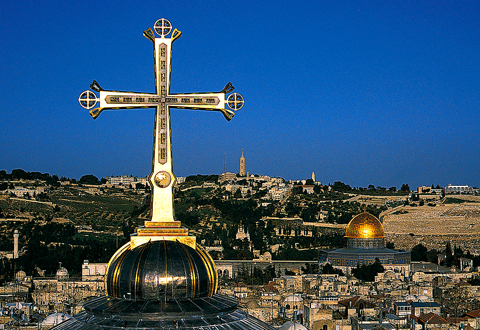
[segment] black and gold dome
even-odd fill
[[[136,300],[148,300],[169,301],[183,299],[194,299],[204,297],[211,297],[217,291],[218,279],[215,264],[207,251],[197,244],[195,249],[177,241],[159,240],[153,241],[131,248],[130,243],[126,244],[114,254],[108,265],[105,280],[107,295],[114,298],[124,298]]]
[[[374,216],[368,213],[364,212],[354,217],[348,224],[346,228],[345,238],[384,238],[384,231],[383,226],[379,220]]]
[[[197,243],[194,236],[188,235],[188,229],[182,227],[178,221],[156,222],[146,221],[144,227],[137,228],[137,232],[131,236],[130,242],[121,247],[111,258],[108,264],[105,279],[106,296],[90,299],[84,306],[85,311],[58,325],[53,329],[58,330],[74,329],[78,330],[117,329],[147,329],[152,330],[191,329],[230,329],[245,330],[249,329],[272,330],[273,328],[238,308],[238,301],[232,298],[216,294],[218,283],[217,271],[214,262],[206,250]]]
[[[178,236],[174,240],[169,237],[153,236],[145,243],[137,245],[134,235],[129,243],[120,248],[112,257],[108,265],[105,278],[106,296],[90,299],[84,306],[85,311],[56,326],[54,330],[64,330],[131,329],[167,330],[178,329],[206,329],[245,330],[249,329],[272,330],[273,328],[248,314],[238,308],[238,301],[232,298],[216,294],[218,281],[215,265],[207,251],[197,244],[183,244]]]

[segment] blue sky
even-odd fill
[[[398,186],[464,184],[480,186],[478,167],[480,159],[479,129],[480,77],[480,3],[476,1],[84,1],[19,1],[3,1],[0,17],[0,94],[0,168],[9,171],[16,168],[78,178],[85,174],[146,176],[151,172],[154,110],[106,111],[95,122],[77,102],[78,97],[95,78],[104,89],[154,92],[152,44],[141,33],[161,17],[167,18],[184,35],[173,44],[171,87],[172,93],[220,91],[230,80],[247,102],[230,123],[219,113],[172,109],[174,173],[178,176],[222,173],[225,152],[227,156],[227,171],[238,172],[240,154],[244,147],[248,172],[294,179],[308,178],[313,170],[321,183],[341,181],[354,186]]]

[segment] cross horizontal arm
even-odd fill
[[[228,121],[232,119],[234,115],[232,111],[225,109],[225,93],[219,92],[221,93],[197,93],[175,94],[170,94],[167,98],[167,104],[171,107],[194,110],[220,111],[225,117]]]
[[[98,117],[103,110],[120,109],[150,108],[157,106],[158,102],[152,101],[148,103],[148,99],[156,96],[155,94],[145,93],[126,92],[108,91],[100,90],[99,93],[100,94],[99,99],[100,107],[93,109],[89,111],[90,115],[95,119]]]
[[[151,107],[155,107],[159,103],[157,98],[155,94],[145,93],[124,92],[108,91],[101,91],[99,99],[100,103],[100,107],[104,109],[110,108],[110,109],[133,108],[137,107],[140,108]]]
[[[224,115],[227,120],[231,120],[235,114],[232,111],[225,109],[225,93],[196,93],[172,94],[165,97],[160,97],[159,95],[148,93],[122,92],[112,91],[106,91],[102,90],[99,97],[100,107],[91,110],[90,113],[95,120],[103,110],[116,109],[128,109],[151,108],[156,107],[159,103],[164,103],[168,106],[178,108],[196,110],[219,111]]]

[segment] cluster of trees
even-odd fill
[[[270,215],[273,211],[267,208],[260,207],[254,199],[240,200],[223,200],[213,193],[209,192],[200,195],[196,189],[191,191],[179,192],[176,195],[176,211],[175,217],[185,225],[190,228],[194,228],[203,220],[213,218],[219,219],[222,226],[214,226],[211,231],[203,232],[200,239],[206,239],[206,244],[212,244],[215,239],[221,239],[225,250],[223,256],[228,255],[232,259],[247,259],[246,253],[240,253],[232,250],[232,246],[241,246],[245,243],[248,251],[248,242],[237,242],[234,240],[240,223],[250,234],[251,241],[255,249],[265,250],[266,244],[263,237],[269,237],[273,229],[264,223],[261,219],[263,216]]]
[[[326,222],[332,223],[347,224],[354,216],[359,214],[365,210],[367,212],[377,217],[379,216],[382,211],[386,210],[386,206],[367,205],[356,202],[351,202],[336,201],[329,203],[325,203],[322,208],[323,210],[327,212]]]
[[[8,181],[11,180],[41,180],[46,181],[50,180],[59,181],[59,177],[55,175],[51,176],[47,173],[35,172],[27,172],[22,169],[15,169],[8,173],[4,170],[0,170],[0,180]]]
[[[186,183],[192,182],[199,185],[205,182],[217,182],[219,176],[217,175],[204,175],[196,174],[198,175],[187,176],[185,180]]]
[[[208,219],[214,218],[218,220],[218,225],[213,226],[209,231],[205,231],[198,235],[198,239],[205,240],[205,245],[213,245],[215,240],[221,239],[224,250],[223,255],[224,259],[241,260],[251,259],[250,246],[262,253],[266,251],[268,245],[282,243],[284,246],[282,251],[271,256],[275,259],[296,260],[294,259],[313,260],[318,257],[318,252],[312,248],[319,245],[339,247],[343,246],[343,236],[334,234],[318,235],[314,233],[314,237],[293,236],[287,239],[276,237],[274,233],[274,223],[265,223],[261,219],[265,216],[272,216],[276,208],[271,204],[267,207],[261,207],[253,198],[240,200],[220,198],[225,193],[216,191],[210,188],[201,188],[181,191],[177,191],[175,198],[176,218],[188,227],[193,229],[202,222]],[[290,203],[285,207],[289,217],[300,214],[304,221],[314,222],[320,209],[317,203],[312,202],[305,207],[300,208],[296,202]],[[337,210],[332,216],[345,217],[344,222],[350,221],[353,215],[361,212],[361,205],[357,203],[345,203],[347,209],[352,205],[352,213],[345,212],[345,210]],[[235,237],[240,223],[250,235],[250,242],[236,240]],[[215,180],[217,176],[202,176],[198,175],[187,178],[189,182],[194,182],[197,186],[206,180]],[[372,213],[377,214],[382,210],[372,208]],[[325,206],[329,209],[339,205],[335,202],[334,206]],[[298,247],[308,249],[300,252]],[[302,194],[302,199],[311,197]],[[238,249],[234,250],[235,245]]]
[[[49,173],[33,172],[28,172],[21,169],[15,169],[8,173],[4,170],[0,170],[0,181],[4,181],[27,180],[39,180],[46,181],[47,184],[54,186],[60,186],[59,181],[68,180],[67,178],[63,178],[59,179],[57,175],[52,175],[52,177]],[[3,184],[0,188],[5,188],[0,190],[4,190],[8,188],[4,187],[6,183]],[[8,187],[13,190],[13,185],[12,187]]]
[[[321,273],[324,274],[338,274],[342,276],[344,276],[344,274],[342,270],[340,269],[334,268],[330,263],[326,263],[322,268]]]
[[[4,228],[5,235],[1,237],[1,248],[5,250],[13,250],[13,229],[18,228],[20,233],[19,246],[24,251],[18,259],[10,261],[6,259],[0,259],[0,277],[4,280],[12,280],[15,271],[23,270],[28,274],[38,275],[35,269],[37,267],[46,271],[46,275],[55,275],[58,268],[58,262],[62,262],[62,266],[66,267],[69,271],[71,275],[80,275],[82,262],[87,259],[93,262],[107,262],[116,250],[117,246],[115,238],[106,236],[98,238],[93,235],[86,237],[78,235],[76,229],[72,224],[48,223],[41,225],[33,221],[23,223],[13,223],[9,222]],[[123,244],[127,240],[121,240],[118,244]]]
[[[336,182],[331,186],[332,190],[345,193],[350,193],[370,195],[407,195],[410,191],[409,184],[402,184],[400,190],[393,186],[389,188],[381,187],[380,186],[376,187],[374,185],[370,185],[366,188],[359,187],[353,188],[350,186],[341,182]]]
[[[176,193],[176,219],[188,227],[194,228],[202,221],[213,217],[219,220],[218,224],[211,229],[199,235],[199,239],[204,240],[206,245],[213,245],[215,240],[221,239],[224,250],[223,255],[224,259],[239,260],[247,260],[252,258],[249,248],[250,244],[262,253],[266,251],[268,245],[279,243],[284,244],[284,249],[279,253],[272,256],[276,259],[293,260],[297,259],[312,260],[318,258],[318,253],[314,250],[298,251],[296,247],[308,248],[320,245],[343,246],[343,236],[333,234],[311,237],[295,236],[288,239],[279,238],[274,235],[274,224],[270,222],[265,223],[261,218],[265,216],[271,216],[275,210],[273,206],[269,207],[261,207],[254,199],[238,200],[229,199],[225,200],[220,198],[213,190],[205,190],[202,195],[197,188],[192,190],[180,191]],[[240,224],[250,233],[250,242],[237,240],[235,236]],[[239,250],[234,250],[232,246],[237,246]]]
[[[373,264],[367,265],[358,266],[352,269],[352,274],[357,278],[364,281],[370,282],[374,281],[376,276],[380,273],[384,272],[384,268],[379,259],[377,257]],[[339,269],[334,268],[329,262],[322,267],[321,274],[338,274],[343,276],[345,274]]]
[[[60,185],[59,181],[70,181],[73,183],[77,183],[77,179],[70,179],[66,177],[60,177],[60,178],[56,175],[50,175],[49,173],[33,172],[29,172],[22,169],[15,169],[8,173],[4,170],[0,170],[0,181],[30,180],[38,180],[45,181],[49,185],[56,186]],[[89,184],[96,184],[105,183],[107,179],[103,178],[100,181],[96,176],[89,174],[91,175],[85,175],[81,177],[78,183]],[[4,190],[8,188],[2,189],[4,186],[4,184],[0,186],[0,190]]]
[[[445,256],[444,260],[440,261],[440,265],[444,266],[449,267],[453,266],[460,267],[460,258],[467,258],[473,260],[473,267],[480,266],[480,256],[476,256],[472,255],[469,251],[464,252],[460,247],[454,246],[453,249],[449,241],[444,250],[440,251],[433,249],[429,250],[421,244],[419,244],[413,247],[411,253],[411,261],[426,261],[438,264],[438,255],[441,254]]]
[[[289,202],[286,205],[285,210],[289,217],[300,216],[304,222],[316,222],[318,213],[321,211],[327,212],[326,222],[331,223],[346,224],[356,215],[362,212],[366,207],[366,211],[378,217],[381,212],[386,209],[384,206],[367,205],[356,202],[351,202],[339,200],[336,200],[331,202],[327,202],[320,204],[314,201],[310,202],[305,207],[300,207],[297,203]]]
[[[279,252],[272,255],[272,258],[276,260],[318,260],[318,251],[313,249],[303,250],[299,250],[294,248],[290,248],[288,249],[283,249],[279,251]]]
[[[238,271],[237,279],[247,284],[254,285],[263,285],[268,283],[280,275],[280,271],[277,275],[274,265],[269,265],[263,270],[255,266],[253,268],[249,268],[244,266]]]
[[[368,265],[356,266],[358,267],[352,269],[352,273],[355,277],[364,281],[371,282],[375,280],[375,276],[377,276],[379,272],[380,273],[384,272],[384,268],[379,259],[377,258],[376,258],[373,264]]]
[[[410,189],[408,184],[403,184],[399,190],[394,186],[387,188],[379,186],[370,185],[366,188],[360,187],[351,187],[351,186],[339,181],[336,182],[332,185],[330,184],[326,186],[316,185],[312,179],[306,180],[306,185],[314,185],[314,193],[322,195],[330,192],[349,193],[369,195],[380,195],[384,196],[393,195],[408,195]],[[307,194],[303,190],[302,186],[296,186],[293,190],[293,194]]]

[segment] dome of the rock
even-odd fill
[[[326,250],[320,251],[319,263],[324,264],[329,263],[334,267],[339,268],[348,273],[355,267],[372,264],[377,259],[388,269],[392,269],[407,274],[409,270],[411,257],[409,251],[389,249],[385,247],[385,235],[383,226],[377,217],[368,213],[364,212],[355,216],[348,224],[345,231],[346,247],[338,249]]]
[[[368,213],[363,212],[352,219],[349,223],[346,228],[346,232],[345,237],[350,238],[384,238],[384,231],[383,226],[379,220],[374,216]]]

